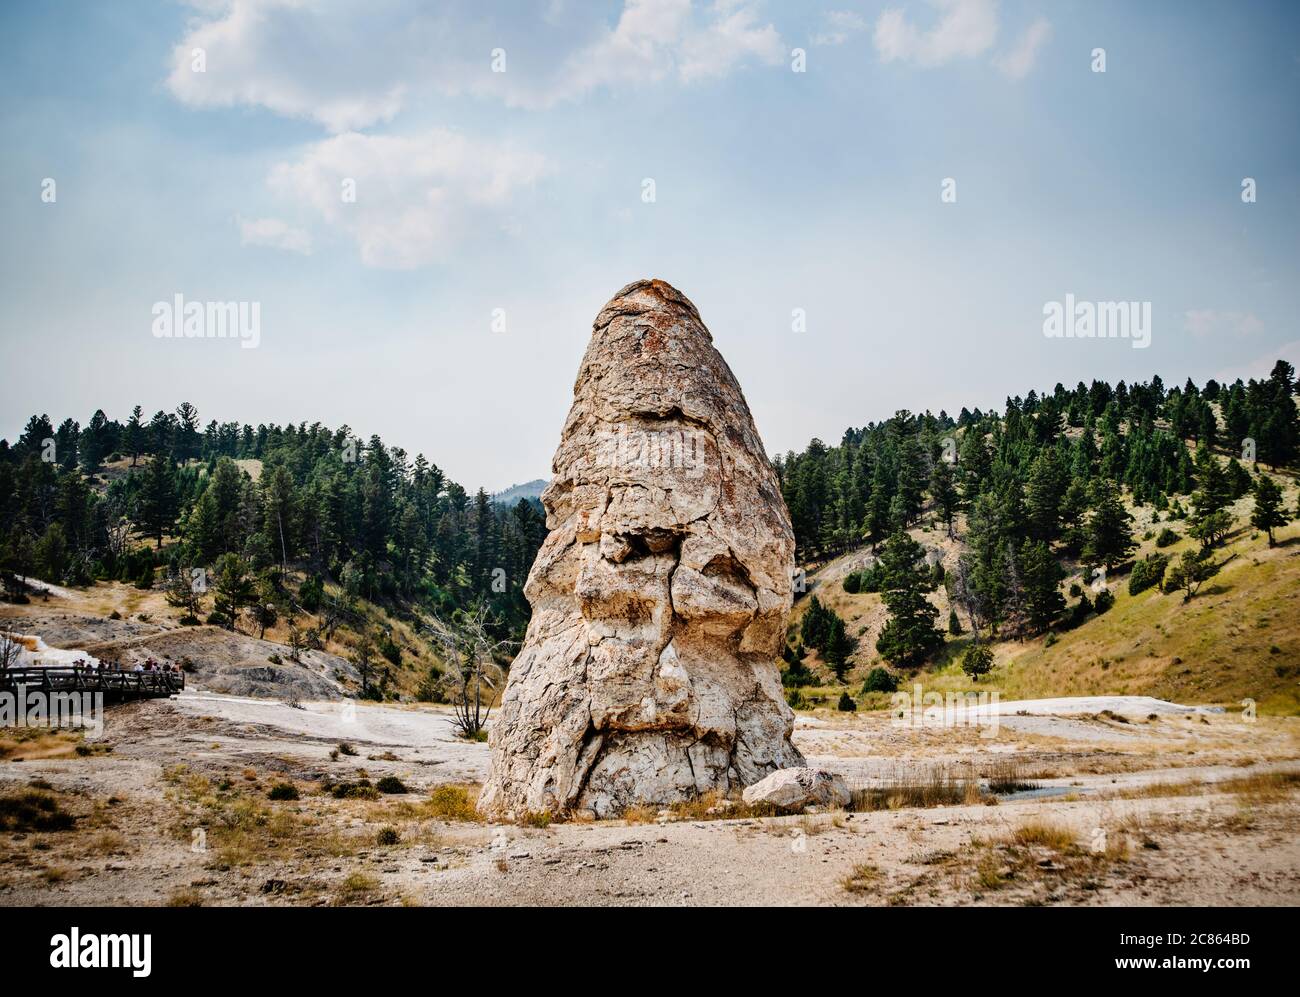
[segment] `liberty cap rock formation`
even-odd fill
[[[585,810],[604,818],[637,804],[660,805],[691,799],[704,792],[740,790],[779,769],[804,764],[791,739],[795,719],[784,698],[776,663],[791,602],[794,539],[788,512],[739,385],[689,299],[662,280],[641,280],[622,289],[599,313],[576,380],[573,401],[553,463],[554,478],[542,497],[550,532],[536,559],[524,590],[534,612],[490,734],[491,772],[478,804],[485,813]]]

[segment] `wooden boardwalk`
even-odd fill
[[[20,685],[29,690],[49,692],[103,693],[106,699],[160,698],[177,694],[185,688],[184,672],[145,671],[139,672],[69,666],[27,667],[0,669],[0,692],[14,692]]]

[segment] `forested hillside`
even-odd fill
[[[471,497],[435,465],[373,436],[364,444],[346,427],[253,425],[210,422],[201,429],[198,411],[185,403],[145,421],[138,405],[124,424],[97,410],[83,428],[70,417],[55,426],[46,415],[32,416],[14,445],[0,440],[0,575],[9,598],[23,599],[23,579],[31,575],[53,583],[86,584],[96,580],[130,581],[142,587],[172,582],[181,607],[207,612],[202,597],[185,606],[188,579],[204,578],[198,594],[214,597],[208,621],[233,627],[244,609],[317,612],[326,601],[334,619],[348,619],[353,600],[422,608],[448,618],[471,604],[486,603],[493,630],[519,634],[529,617],[522,587],[546,528],[536,504],[523,500],[509,507],[494,505],[484,490]]]
[[[836,448],[815,439],[803,454],[790,453],[777,462],[802,561],[809,568],[856,548],[871,548],[834,587],[850,594],[878,593],[884,616],[868,627],[862,601],[854,601],[855,619],[843,620],[825,589],[803,608],[787,651],[789,683],[810,682],[805,655],[842,678],[858,663],[911,669],[945,660],[956,646],[966,651],[965,671],[974,678],[993,666],[991,642],[1047,635],[1048,642],[1109,610],[1120,592],[1163,591],[1190,602],[1229,562],[1257,556],[1236,541],[1253,530],[1272,549],[1276,531],[1295,518],[1294,473],[1300,448],[1295,369],[1280,359],[1267,379],[1166,389],[1159,378],[1133,385],[1099,382],[1008,399],[1002,414],[962,409],[958,417],[900,412],[884,422],[848,430]],[[1258,599],[1273,605],[1276,593],[1260,589]],[[1252,578],[1243,580],[1242,591],[1259,590]],[[875,681],[887,686],[895,678],[882,672]],[[874,628],[870,647],[861,637]]]

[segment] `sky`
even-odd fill
[[[1265,376],[1278,356],[1300,363],[1300,6],[1292,3],[891,0],[885,3],[650,0],[575,2],[245,0],[117,4],[5,2],[0,12],[0,436],[14,441],[31,413],[86,422],[97,407],[118,419],[192,402],[204,420],[342,425],[427,457],[471,490],[547,477],[593,318],[620,287],[643,276],[666,279],[693,300],[741,384],[769,453],[783,453],[906,409],[1000,408],[1007,397],[1079,381]],[[1046,336],[1046,309],[1068,301],[1150,303],[1149,340]],[[159,336],[177,294],[186,302],[256,305],[257,338]]]

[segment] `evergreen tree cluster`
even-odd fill
[[[976,635],[1041,633],[1063,617],[1063,561],[1075,560],[1091,582],[1128,565],[1136,548],[1129,505],[1150,505],[1167,519],[1187,519],[1187,534],[1201,541],[1203,555],[1179,570],[1181,577],[1203,576],[1208,554],[1233,527],[1229,503],[1253,491],[1256,505],[1253,524],[1270,534],[1290,519],[1279,488],[1264,474],[1254,479],[1242,461],[1256,460],[1275,469],[1296,466],[1300,451],[1296,371],[1279,359],[1267,380],[1166,388],[1159,377],[1133,385],[1100,381],[1007,399],[1002,414],[963,408],[958,416],[901,411],[881,423],[846,431],[835,448],[814,439],[803,453],[789,453],[775,462],[795,530],[799,561],[818,561],[863,545],[884,546],[877,563],[844,579],[849,592],[879,591],[891,614],[876,648],[893,665],[916,665],[944,641],[927,594],[944,583],[954,606],[965,611]],[[904,532],[924,520],[953,537],[956,514],[965,512],[964,552],[946,578],[926,569],[923,549]],[[1110,606],[1111,594],[1099,585],[1095,604],[1083,593],[1065,625]],[[1160,584],[1164,564],[1143,565],[1139,588]],[[954,611],[947,624],[951,633],[962,630]]]
[[[319,607],[323,580],[338,582],[349,596],[416,603],[449,613],[480,600],[488,603],[498,623],[518,633],[529,618],[522,587],[547,530],[539,504],[524,499],[509,509],[494,505],[482,489],[472,496],[421,455],[414,457],[374,436],[363,444],[346,426],[332,431],[320,425],[257,425],[210,422],[202,428],[196,408],[185,402],[172,413],[159,412],[146,422],[138,405],[124,424],[97,410],[83,429],[69,418],[55,428],[48,416],[32,416],[15,444],[0,440],[0,572],[10,580],[32,575],[54,582],[85,583],[95,579],[122,579],[148,584],[163,563],[176,575],[199,565],[214,579],[217,618],[228,621],[241,605],[260,605],[257,589],[269,571],[278,581],[289,568],[305,573],[300,598]],[[109,458],[129,459],[128,474],[110,476],[99,472]],[[235,461],[259,459],[262,472],[256,481]]]

